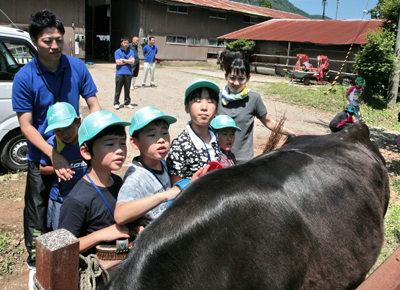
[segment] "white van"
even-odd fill
[[[27,145],[26,138],[22,135],[16,113],[13,111],[11,101],[13,80],[16,73],[28,62],[35,57],[36,50],[28,33],[23,30],[0,26],[0,163],[5,169],[13,171],[20,170],[25,170],[27,167]]]

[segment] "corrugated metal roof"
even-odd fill
[[[280,41],[301,42],[305,42],[323,44],[332,44],[339,45],[355,43],[360,44],[367,43],[365,36],[370,30],[376,30],[384,22],[381,20],[315,20],[311,19],[303,20],[290,20],[274,19],[218,37],[224,39],[237,39],[241,38],[255,40]]]
[[[255,15],[274,18],[279,19],[308,19],[308,18],[297,14],[261,7],[231,1],[223,0],[158,0],[159,2],[163,2],[168,4],[172,4],[179,5],[179,4],[186,5],[202,6],[210,8],[219,9],[229,11],[237,12],[246,13],[250,15]]]

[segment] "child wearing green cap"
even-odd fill
[[[217,134],[218,138],[218,143],[222,153],[220,164],[225,167],[236,165],[236,160],[235,156],[232,152],[231,149],[235,141],[235,135],[236,131],[241,131],[240,127],[237,127],[235,122],[230,116],[226,115],[218,115],[213,119],[210,126],[214,129]]]
[[[358,76],[355,82],[356,84],[348,89],[345,96],[348,102],[347,101],[347,106],[354,106],[356,110],[357,114],[356,118],[358,121],[361,120],[360,107],[362,103],[362,96],[364,93],[365,82],[363,78]]]
[[[78,137],[81,155],[88,165],[87,172],[77,183],[66,198],[61,208],[59,228],[64,228],[68,230],[80,240],[79,247],[80,253],[85,253],[99,243],[111,241],[122,238],[129,238],[129,231],[127,227],[116,225],[114,219],[114,211],[118,193],[122,184],[122,179],[111,172],[120,170],[125,160],[127,152],[125,127],[131,123],[122,121],[114,114],[108,111],[97,111],[87,116],[83,121],[78,132]]]
[[[42,153],[39,170],[42,175],[54,175],[54,180],[51,187],[47,211],[47,227],[55,230],[58,228],[58,224],[61,206],[65,198],[83,175],[86,169],[86,165],[81,156],[78,143],[78,128],[80,124],[80,117],[78,117],[73,106],[65,102],[58,102],[51,106],[47,112],[47,117],[48,125],[45,131],[46,134],[53,129],[54,134],[47,141],[55,150],[67,159],[74,173],[70,179],[62,180],[55,175],[55,171],[50,159],[46,154]]]
[[[216,135],[210,126],[210,124],[216,113],[217,109],[220,91],[218,85],[210,81],[199,79],[189,85],[185,92],[184,104],[186,113],[190,115],[190,121],[186,124],[186,128],[172,141],[170,153],[168,154],[167,161],[171,182],[174,183],[182,179],[191,179],[194,174],[199,170],[205,167],[210,161],[221,161],[221,153],[218,144]]]
[[[136,226],[134,231],[138,233],[150,222],[161,214],[167,208],[167,202],[175,198],[176,196],[190,181],[184,180],[172,187],[164,157],[168,154],[170,147],[169,125],[177,122],[176,118],[165,114],[154,107],[149,106],[139,110],[133,115],[129,129],[130,139],[130,143],[133,148],[140,151],[140,156],[135,157],[132,162],[124,177],[124,183],[118,195],[118,199],[115,211],[115,220],[117,224],[125,224],[131,222],[135,222],[131,225]]]
[[[332,120],[329,125],[330,130],[333,132],[338,132],[342,130],[353,123],[354,123],[353,115],[358,115],[354,106],[348,106],[345,110],[337,114]]]

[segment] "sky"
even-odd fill
[[[370,19],[370,14],[363,15],[364,8],[368,11],[377,6],[378,0],[339,0],[339,4],[337,5],[338,0],[328,0],[325,9],[325,15],[333,19],[336,19],[336,9],[338,5],[337,13],[337,19]],[[310,15],[317,14],[323,15],[323,11],[322,0],[288,0],[298,8],[310,14]]]

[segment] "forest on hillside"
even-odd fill
[[[272,4],[272,8],[276,10],[293,13],[307,17],[313,19],[321,19],[323,15],[311,15],[293,5],[292,3],[287,0],[267,0]],[[259,4],[260,0],[230,0],[236,2],[237,2],[259,6]],[[321,12],[322,10],[322,4],[321,6]]]

